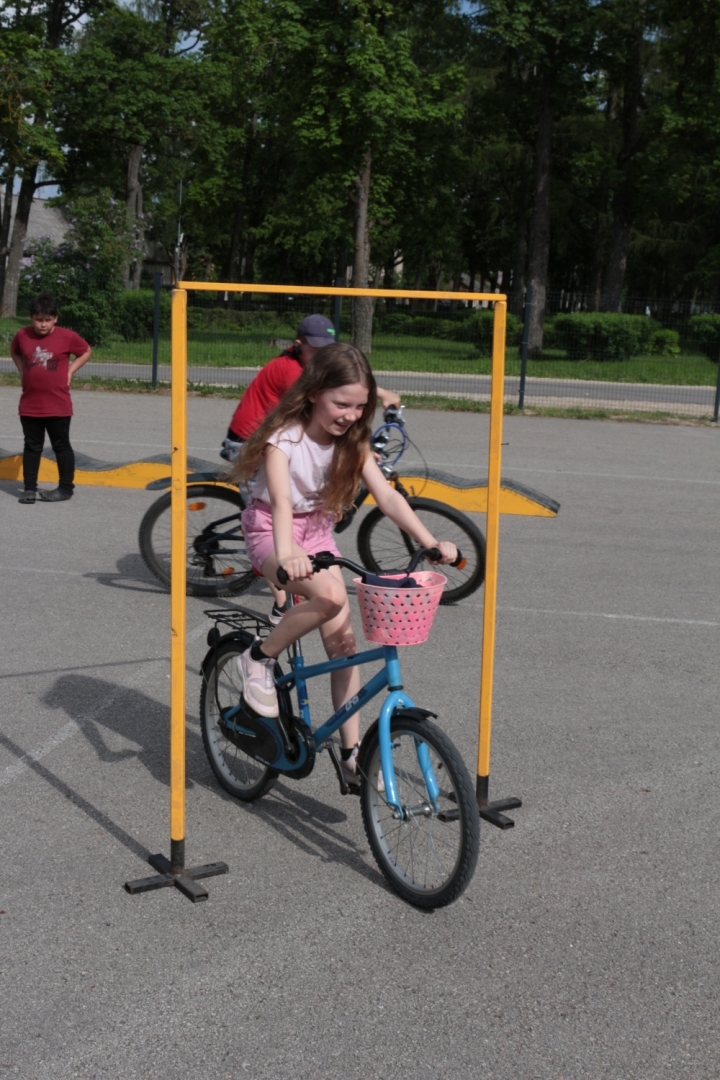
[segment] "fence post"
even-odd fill
[[[718,358],[718,372],[715,397],[713,417],[713,422],[718,423],[720,408],[720,352]]]
[[[519,392],[518,408],[522,410],[524,405],[526,374],[528,354],[529,333],[532,302],[532,285],[528,285],[526,291],[521,359],[521,366]]]
[[[340,295],[336,295],[334,299],[333,320],[335,331],[335,340],[337,343],[340,339],[340,327],[342,303],[342,298]],[[335,282],[336,288],[344,287],[346,283],[344,278],[337,277]]]
[[[157,388],[157,378],[160,314],[160,296],[162,276],[160,272],[154,272],[154,312],[153,335],[152,374],[152,385],[153,389]]]

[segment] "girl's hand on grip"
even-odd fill
[[[450,542],[446,542],[440,541],[436,546],[442,555],[441,564],[452,564],[457,558],[458,553],[456,545]]]
[[[297,581],[307,579],[313,577],[313,570],[311,562],[308,556],[293,556],[279,560],[279,565],[285,572],[289,581]]]

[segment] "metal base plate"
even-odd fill
[[[229,872],[228,865],[220,861],[191,868],[173,868],[169,860],[162,853],[148,856],[148,862],[160,873],[156,875],[126,882],[124,886],[127,892],[133,895],[171,886],[177,887],[181,892],[195,903],[207,899],[209,894],[205,888],[197,883],[198,879],[224,874]]]

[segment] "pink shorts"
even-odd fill
[[[261,571],[265,560],[275,552],[272,528],[272,517],[271,508],[268,504],[253,500],[242,513],[241,518],[247,552],[254,569]],[[322,509],[307,513],[293,514],[293,540],[309,554],[314,555],[321,551],[329,551],[337,556],[341,554],[334,540],[333,531],[334,521],[331,515]]]

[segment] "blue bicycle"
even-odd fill
[[[203,742],[213,772],[226,791],[242,801],[254,801],[268,792],[279,775],[298,780],[310,775],[318,755],[327,750],[343,794],[359,791],[345,784],[333,735],[344,722],[377,695],[388,690],[377,717],[362,740],[358,758],[362,819],[372,852],[389,884],[405,900],[424,909],[439,908],[456,900],[470,882],[477,861],[479,842],[479,816],[472,783],[460,754],[446,734],[429,719],[436,714],[416,706],[404,689],[396,645],[384,645],[351,656],[306,666],[299,642],[288,650],[289,672],[276,663],[275,672],[280,716],[271,720],[259,716],[245,704],[238,658],[257,636],[265,636],[273,627],[258,614],[239,607],[206,612],[216,625],[208,633],[209,650],[203,662],[200,713]],[[358,692],[319,728],[312,728],[307,683],[338,669],[379,662],[384,665]],[[315,572],[334,565],[345,566],[365,582],[367,570],[324,551],[312,559]],[[439,559],[438,551],[421,549],[414,554],[405,572],[411,574],[422,558]],[[293,709],[292,690],[297,697],[297,711]],[[230,627],[223,634],[218,625]]]

